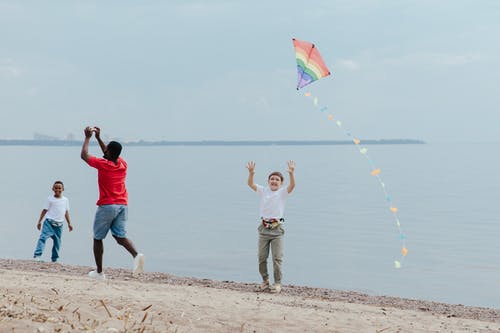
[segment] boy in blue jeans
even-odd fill
[[[57,262],[61,243],[61,238],[64,220],[68,221],[67,222],[70,233],[73,229],[70,219],[69,212],[69,200],[63,196],[64,186],[63,181],[56,181],[53,185],[52,189],[54,193],[54,196],[49,196],[37,222],[37,229],[42,231],[41,232],[34,254],[34,259],[40,262],[45,245],[46,240],[49,238],[53,238],[53,243],[51,259],[52,262]],[[43,229],[42,226],[42,219],[43,221]]]

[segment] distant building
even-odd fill
[[[59,138],[55,137],[39,133],[34,133],[33,138],[34,140],[41,141],[49,141],[62,140]]]

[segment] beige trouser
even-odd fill
[[[269,277],[267,265],[267,260],[269,256],[269,251],[271,248],[273,262],[274,280],[275,283],[281,283],[282,273],[283,251],[283,240],[284,230],[282,225],[280,225],[274,229],[267,229],[261,225],[258,228],[259,235],[258,246],[258,251],[259,271],[264,281],[269,280]]]

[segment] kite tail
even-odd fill
[[[406,246],[406,236],[402,229],[400,219],[398,214],[399,210],[393,202],[392,198],[389,194],[386,186],[381,177],[381,169],[377,167],[374,161],[370,157],[368,153],[368,149],[362,145],[361,140],[353,136],[350,131],[346,130],[340,120],[336,120],[333,115],[326,106],[320,107],[317,97],[312,97],[311,93],[307,92],[304,96],[313,98],[314,107],[318,107],[321,112],[326,114],[327,119],[330,121],[335,121],[336,126],[343,131],[346,136],[354,143],[360,154],[364,156],[370,166],[370,174],[376,178],[382,190],[389,209],[392,214],[395,226],[396,226],[401,244],[401,250],[400,257],[393,262],[395,268],[401,268],[403,262],[408,253],[408,250]]]

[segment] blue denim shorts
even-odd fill
[[[126,238],[126,223],[128,216],[128,207],[125,205],[118,205],[114,204],[112,205],[103,205],[98,207],[95,216],[93,229],[94,235],[94,239],[101,240],[105,238],[109,230],[111,230],[112,235],[121,238]]]

